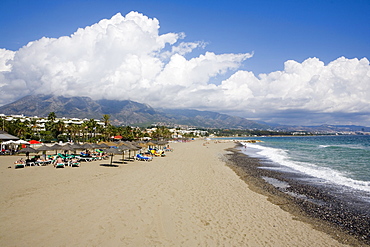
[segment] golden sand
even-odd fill
[[[13,162],[18,158],[0,156],[0,246],[311,246],[344,246],[326,234],[314,229],[310,224],[295,220],[293,216],[268,201],[266,197],[250,190],[247,185],[220,159],[226,148],[234,147],[233,143],[211,143],[204,145],[203,140],[193,142],[173,144],[174,152],[169,152],[166,157],[155,157],[152,162],[136,161],[114,167],[101,166],[102,163],[107,164],[109,160],[84,163],[79,167],[69,167],[56,169],[51,166],[14,169]],[[117,162],[123,156],[115,156]]]

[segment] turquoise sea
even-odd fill
[[[279,165],[281,170],[293,170],[319,179],[328,183],[333,183],[339,186],[344,186],[363,191],[370,192],[370,136],[360,135],[352,135],[348,136],[318,136],[296,137],[265,137],[243,138],[226,138],[240,141],[246,147],[241,149],[248,156],[265,158]],[[243,140],[259,140],[263,142],[252,143],[243,142]]]
[[[307,212],[337,225],[356,235],[370,243],[370,136],[360,135],[352,135],[344,136],[337,136],[272,137],[216,138],[219,139],[232,139],[242,144],[237,146],[241,152],[249,156],[259,158],[262,164],[256,169],[263,169],[269,171],[261,172],[261,178],[283,192],[300,200],[303,207]],[[258,140],[262,142],[251,143],[247,140]],[[310,208],[305,206],[315,204]]]

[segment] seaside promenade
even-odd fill
[[[252,191],[223,161],[224,150],[235,145],[231,142],[219,143],[198,141],[170,144],[174,151],[167,153],[166,157],[155,157],[152,162],[135,161],[113,167],[103,166],[109,160],[82,163],[80,167],[67,167],[56,170],[52,165],[40,167],[28,167],[21,169],[14,169],[13,162],[18,158],[14,156],[0,156],[0,246],[311,246],[344,246],[326,233],[316,230],[309,224],[296,220],[294,216],[268,201],[267,197]],[[122,156],[116,155],[114,160],[118,161]]]

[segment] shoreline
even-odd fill
[[[370,224],[369,217],[353,210],[348,209],[339,201],[334,196],[330,195],[330,191],[323,191],[318,187],[297,182],[297,174],[284,173],[270,169],[262,169],[258,167],[265,167],[267,163],[264,159],[251,157],[243,153],[236,148],[241,145],[237,143],[235,147],[227,150],[230,152],[227,156],[227,165],[244,181],[248,184],[253,191],[267,196],[269,201],[295,216],[301,221],[309,223],[319,230],[327,233],[342,243],[349,244],[355,246],[370,246]],[[289,189],[285,188],[279,187],[279,182],[289,184]],[[267,178],[273,181],[268,181]]]
[[[235,146],[234,142],[207,142],[198,140],[188,143],[170,143],[174,151],[167,153],[166,157],[155,157],[152,162],[138,161],[122,163],[121,155],[114,156],[114,167],[106,166],[111,160],[88,162],[82,163],[80,167],[69,167],[56,169],[51,166],[37,167],[28,167],[20,169],[8,168],[10,159],[0,157],[0,195],[3,199],[0,203],[0,246],[173,246],[339,246],[356,245],[352,242],[339,242],[331,236],[303,221],[297,220],[298,217],[281,209],[281,205],[271,203],[271,199],[261,193],[256,193],[253,186],[242,180],[227,164],[226,157],[232,153],[227,150]]]

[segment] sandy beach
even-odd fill
[[[107,167],[100,164],[108,164],[110,160],[82,163],[80,167],[69,167],[58,169],[49,166],[14,169],[13,162],[18,158],[14,156],[0,156],[0,246],[345,246],[326,233],[315,229],[312,225],[296,219],[296,217],[270,202],[267,197],[253,191],[232,169],[225,165],[223,157],[227,149],[235,146],[233,142],[219,143],[198,141],[170,144],[175,152],[169,152],[166,157],[155,157],[152,162],[136,161],[129,161],[125,164],[117,163],[118,167]],[[118,161],[122,156],[115,155],[114,161]]]

